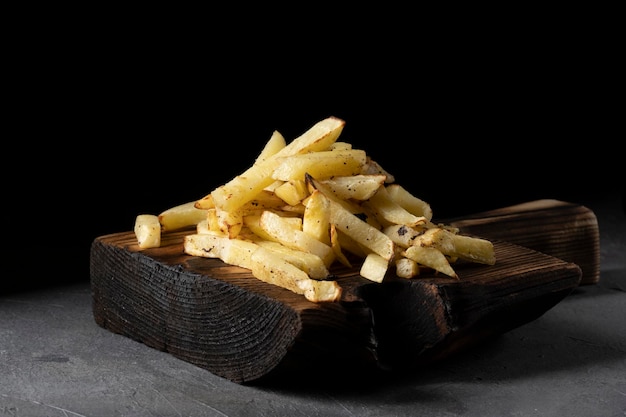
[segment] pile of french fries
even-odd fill
[[[395,178],[361,149],[354,149],[349,142],[337,141],[345,125],[344,120],[332,116],[318,122],[290,143],[275,130],[251,166],[228,182],[214,189],[205,197],[170,208],[158,215],[141,214],[136,217],[134,230],[140,249],[160,247],[162,233],[195,227],[195,233],[184,236],[184,251],[187,255],[220,259],[226,263],[248,269],[258,279],[290,290],[313,302],[337,301],[341,298],[342,288],[330,270],[335,262],[350,267],[358,267],[363,278],[380,283],[390,273],[409,279],[419,276],[424,268],[459,280],[452,264],[459,259],[489,265],[495,264],[494,246],[489,240],[463,235],[455,228],[433,223],[431,206],[395,182]]]

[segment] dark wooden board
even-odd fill
[[[471,215],[458,219],[450,219],[445,222],[458,227],[464,232],[492,239],[504,240],[542,252],[579,265],[582,271],[581,285],[589,285],[598,283],[600,278],[600,236],[597,218],[592,210],[582,205],[551,199],[542,199],[496,209]]]
[[[133,232],[116,233],[96,238],[91,247],[91,280],[94,317],[99,326],[175,356],[237,383],[252,383],[294,372],[304,371],[326,375],[333,369],[407,370],[444,359],[455,353],[536,319],[559,302],[581,283],[582,271],[577,264],[506,241],[493,239],[497,260],[493,266],[464,263],[454,264],[460,280],[433,274],[410,280],[389,276],[380,285],[358,276],[358,269],[349,270],[339,266],[333,269],[343,289],[342,301],[331,303],[311,303],[302,296],[256,279],[245,269],[225,264],[219,260],[189,256],[183,253],[182,239],[190,230],[165,235],[161,248],[139,250]]]

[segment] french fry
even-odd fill
[[[401,224],[403,225],[414,226],[426,224],[428,220],[423,216],[416,216],[408,211],[391,199],[385,186],[381,186],[373,196],[362,204],[366,207],[373,213],[381,224],[386,225]]]
[[[495,254],[492,242],[484,239],[456,234],[442,228],[430,229],[416,239],[415,243],[424,246],[428,246],[435,247],[444,254],[450,257],[483,264],[492,265],[496,263]]]
[[[158,217],[160,223],[162,232],[167,232],[182,229],[186,227],[198,225],[196,224],[205,219],[207,215],[207,209],[200,209],[195,206],[196,201],[189,202],[172,207],[160,213]]]
[[[400,256],[395,257],[395,265],[396,274],[398,277],[410,279],[415,277],[419,275],[420,271],[419,264],[415,260]]]
[[[332,248],[328,245],[319,241],[301,230],[289,226],[285,219],[270,211],[266,211],[260,216],[259,223],[260,227],[274,240],[288,247],[312,253],[321,258],[327,267],[331,265],[335,258]]]
[[[405,257],[413,260],[419,264],[425,266],[449,276],[458,279],[458,276],[443,253],[434,247],[427,247],[415,245],[406,249],[402,254]]]
[[[250,270],[255,277],[265,282],[285,288],[295,293],[304,295],[307,300],[314,302],[330,302],[339,300],[342,293],[342,289],[336,281],[332,280],[328,281],[316,280],[309,277],[307,273],[285,260],[275,253],[268,249],[260,247],[251,256],[251,266]]]
[[[371,175],[358,174],[349,176],[337,176],[324,180],[320,180],[319,182],[329,187],[335,196],[343,200],[355,200],[364,201],[369,199],[378,191],[379,187],[383,185],[387,177],[381,174]]]
[[[141,214],[135,217],[134,232],[138,242],[138,246],[143,249],[160,247],[161,241],[161,225],[157,215],[147,214]]]
[[[348,150],[352,149],[352,144],[348,142],[338,141],[337,141],[329,146],[329,150]]]
[[[343,199],[337,196],[333,191],[330,186],[319,181],[307,173],[305,179],[308,188],[311,193],[315,190],[318,190],[324,194],[328,199],[341,206],[349,212],[360,217],[369,224],[374,227],[379,229],[382,227],[375,218],[373,214],[369,213],[363,206],[352,201]]]
[[[331,243],[330,232],[330,202],[320,191],[314,190],[307,199],[303,216],[302,229],[303,231],[319,241],[328,245]]]
[[[386,259],[375,253],[369,253],[365,258],[361,266],[360,271],[360,275],[370,280],[378,283],[382,282],[386,274],[389,267],[389,261]]]
[[[255,160],[254,164],[258,164],[263,162],[283,149],[286,145],[286,141],[283,135],[279,131],[274,131],[269,139],[266,143],[262,150]]]
[[[241,209],[229,211],[217,209],[215,211],[218,229],[221,233],[226,235],[230,238],[236,238],[240,231],[243,226],[243,214]]]
[[[305,180],[305,174],[322,179],[337,175],[343,176],[356,175],[360,173],[366,161],[366,151],[350,149],[352,150],[343,150],[312,152],[304,154],[299,154],[279,159],[280,163],[274,170],[271,177],[275,180],[287,181],[292,180]]]
[[[259,240],[254,243],[260,246],[270,250],[275,253],[288,262],[294,265],[305,272],[313,279],[328,279],[331,275],[328,269],[320,257],[312,253],[290,248],[277,242],[266,240]]]
[[[269,191],[265,189],[259,192],[254,198],[243,205],[240,209],[243,215],[258,213],[268,209],[272,209],[274,210],[283,208],[286,204],[285,200],[280,197],[274,192]]]
[[[250,241],[238,239],[231,239],[226,236],[217,234],[192,234],[184,236],[183,246],[184,252],[190,255],[202,257],[217,258],[228,264],[237,266],[248,269],[252,268],[251,255],[258,249],[258,245]]]
[[[248,215],[244,217],[244,226],[247,228],[255,235],[259,238],[270,241],[278,242],[278,240],[261,227],[261,214]],[[285,227],[288,226],[297,230],[301,230],[302,226],[302,219],[298,217],[281,217],[282,225],[281,227]]]
[[[211,194],[208,194],[200,199],[195,201],[194,206],[198,209],[210,209],[215,208],[215,206],[213,198]]]
[[[376,253],[388,261],[392,260],[394,253],[394,243],[389,237],[379,230],[348,211],[341,205],[330,199],[331,215],[330,221],[337,227],[337,230],[347,235],[360,244],[368,249],[372,252]]]
[[[427,229],[421,228],[417,229],[417,228],[402,224],[393,224],[386,227],[381,231],[385,234],[397,245],[404,248],[407,248],[413,245],[416,238],[422,234]]]
[[[282,183],[274,189],[274,194],[285,202],[290,206],[296,206],[302,202],[309,194],[306,184],[304,179],[292,179]]]
[[[336,258],[341,264],[350,268],[352,267],[352,264],[343,252],[341,243],[339,239],[340,234],[337,230],[335,225],[331,223],[330,226],[330,243]],[[362,258],[366,256],[364,252],[359,252]],[[345,239],[351,239],[347,237]]]

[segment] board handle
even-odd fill
[[[448,219],[443,223],[458,227],[461,232],[486,238],[506,241],[535,250],[578,265],[582,271],[580,285],[598,284],[600,277],[600,236],[596,215],[592,210],[582,205],[551,199],[541,199],[473,214],[459,218]]]

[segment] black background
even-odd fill
[[[17,48],[9,66],[12,71],[9,122],[4,149],[5,273],[1,288],[25,289],[89,278],[89,245],[98,235],[131,230],[137,213],[157,213],[171,206],[202,197],[249,166],[275,129],[291,141],[319,120],[332,115],[347,121],[340,139],[365,150],[409,190],[431,204],[436,218],[443,219],[540,198],[552,198],[584,204],[595,199],[624,194],[618,141],[623,131],[613,129],[618,113],[613,103],[615,59],[598,41],[598,34],[582,27],[541,30],[521,24],[507,30],[507,22],[489,29],[470,27],[450,34],[444,27],[426,32],[418,23],[392,26],[393,31],[372,25],[359,33],[319,28],[305,40],[293,37],[294,27],[286,27],[262,41],[253,30],[235,37],[209,25],[170,28],[162,22],[132,30],[133,25],[99,21],[94,30],[89,21],[80,25],[58,26],[31,36],[27,48]]]

